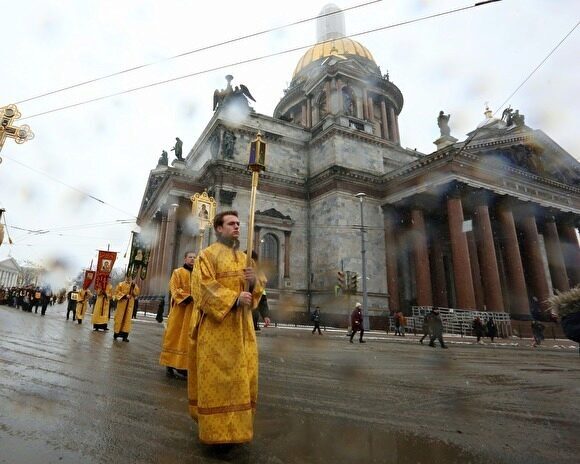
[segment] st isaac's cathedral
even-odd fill
[[[362,301],[361,213],[364,221],[368,311],[371,317],[398,310],[408,312],[413,305],[503,312],[515,319],[528,319],[534,302],[541,304],[557,290],[566,290],[580,282],[580,252],[577,231],[580,221],[580,163],[543,132],[526,126],[524,116],[507,109],[500,120],[487,111],[484,120],[461,142],[450,135],[444,114],[440,114],[441,137],[434,142],[438,149],[429,155],[401,147],[398,121],[405,99],[397,86],[382,74],[370,51],[357,41],[345,37],[344,16],[340,13],[317,20],[318,43],[306,51],[297,63],[291,81],[272,116],[255,113],[247,103],[250,93],[245,86],[231,87],[232,76],[227,76],[227,88],[216,92],[214,115],[185,157],[169,166],[163,160],[150,174],[139,213],[139,225],[154,234],[148,277],[142,284],[142,295],[153,297],[166,294],[171,270],[181,265],[184,251],[200,246],[191,225],[192,195],[206,191],[217,203],[217,211],[233,209],[240,211],[242,250],[246,242],[251,176],[247,168],[249,145],[259,131],[267,144],[267,169],[260,176],[255,218],[254,247],[268,272],[267,298],[276,320],[296,321],[319,305],[328,323],[342,324],[356,301]],[[358,283],[349,296],[337,288],[338,271],[358,276]],[[216,238],[209,229],[203,236],[204,246]],[[324,14],[337,8],[329,5]]]

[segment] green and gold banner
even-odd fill
[[[143,280],[146,278],[148,265],[150,256],[150,243],[148,243],[140,233],[133,233],[130,257],[127,270],[127,274],[133,279],[138,276]]]

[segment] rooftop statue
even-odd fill
[[[175,152],[176,159],[180,161],[184,161],[183,157],[182,156],[182,149],[183,143],[179,137],[176,137],[176,141],[175,146],[170,150]]]
[[[515,111],[509,106],[502,112],[502,119],[508,127],[514,125],[518,127],[524,126],[525,122],[525,116],[519,113],[519,110],[516,109]]]
[[[439,115],[437,119],[438,126],[440,129],[441,136],[450,136],[450,129],[448,123],[451,114],[445,115],[443,111],[440,111]]]
[[[164,150],[163,149],[161,156],[158,161],[158,165],[161,165],[168,166],[168,153]]]
[[[513,116],[512,117],[512,121],[515,126],[520,127],[524,126],[525,122],[525,117],[524,115],[519,113],[519,110],[515,110],[515,112]]]
[[[511,126],[513,122],[512,119],[513,115],[512,114],[513,111],[510,104],[502,113],[502,115],[501,120],[505,122],[507,126]]]
[[[247,99],[251,100],[255,102],[256,101],[251,94],[249,90],[245,85],[241,84],[233,89],[230,82],[234,79],[232,75],[226,75],[227,85],[225,89],[220,90],[216,89],[214,92],[213,103],[213,110],[215,111],[219,106],[223,106],[227,100],[234,99],[239,101],[242,100],[247,106]]]

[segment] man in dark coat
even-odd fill
[[[72,290],[68,292],[67,297],[67,312],[66,317],[68,321],[70,312],[72,312],[73,321],[77,320],[76,319],[76,306],[77,302],[75,297],[74,301],[72,295],[77,293],[77,287],[75,286],[74,285]]]
[[[270,319],[270,315],[266,292],[264,292],[261,297],[257,307],[252,313],[253,322],[255,331],[260,331],[261,329],[258,324],[260,315],[264,321],[264,327],[268,327],[271,321]]]
[[[484,327],[483,323],[479,317],[477,317],[473,320],[472,325],[473,333],[477,338],[477,343],[483,343],[481,340],[484,334]]]
[[[487,320],[486,324],[487,332],[488,337],[490,337],[492,344],[494,341],[494,339],[497,335],[497,326],[494,321],[492,317],[491,317]]]
[[[314,324],[314,327],[312,331],[313,335],[317,329],[320,336],[321,335],[322,335],[320,327],[320,307],[316,306],[315,310],[312,314],[312,320]]]
[[[351,314],[351,323],[352,331],[350,337],[350,343],[353,343],[353,339],[356,332],[360,330],[360,334],[359,343],[367,343],[363,339],[364,331],[363,322],[362,307],[361,303],[356,302],[355,308]]]
[[[52,295],[49,289],[50,288],[43,288],[41,292],[41,296],[40,300],[41,304],[41,316],[45,316],[46,311]]]
[[[443,323],[438,310],[434,308],[432,311],[432,316],[430,321],[431,323],[431,333],[429,346],[435,347],[434,342],[436,338],[439,342],[441,347],[445,349],[447,348],[443,340]]]
[[[419,341],[422,345],[424,340],[427,336],[430,336],[430,322],[432,315],[431,311],[424,316],[422,331],[423,329],[423,335],[421,339]]]
[[[537,320],[533,320],[531,324],[534,341],[533,340],[532,346],[535,347],[540,346],[542,341],[544,340],[544,333],[545,327],[542,323]]]

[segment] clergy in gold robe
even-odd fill
[[[124,342],[128,342],[128,336],[131,329],[132,321],[132,315],[135,302],[135,298],[139,295],[140,291],[138,286],[127,276],[124,281],[119,283],[115,290],[114,297],[117,302],[114,319],[114,333],[113,337],[115,341],[119,336]]]
[[[76,307],[76,317],[78,324],[82,324],[82,321],[86,312],[89,302],[90,297],[91,299],[92,293],[87,289],[82,288],[78,293],[78,297]]]
[[[191,320],[190,342],[188,356],[188,396],[190,413],[198,425],[199,440],[206,444],[225,444],[250,442],[253,437],[253,423],[256,407],[258,388],[258,356],[256,338],[252,318],[252,309],[256,307],[263,290],[261,281],[257,280],[253,268],[246,268],[246,255],[238,250],[239,220],[235,211],[226,211],[215,216],[214,226],[219,241],[201,251],[195,266],[192,292],[195,302]],[[243,289],[247,280],[250,284],[251,292]]]
[[[112,297],[112,285],[108,282],[105,289],[98,289],[96,292],[97,297],[93,309],[92,322],[94,331],[101,329],[105,331],[110,330],[108,329],[109,311],[110,300]]]
[[[192,289],[192,274],[196,257],[194,252],[189,251],[184,254],[184,263],[182,267],[174,270],[170,278],[169,287],[171,297],[169,314],[163,340],[161,353],[159,362],[166,367],[167,376],[185,379],[187,375],[187,357],[190,321],[194,303],[191,293]]]

